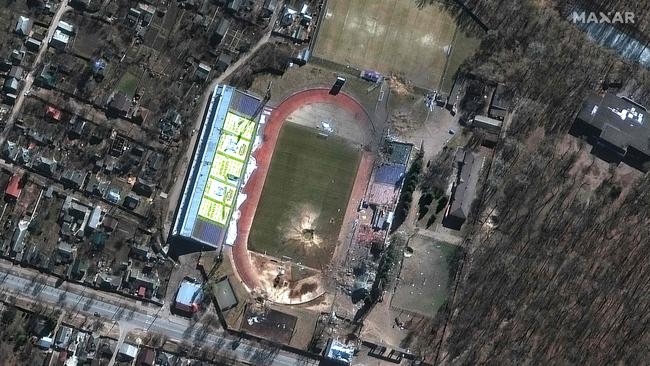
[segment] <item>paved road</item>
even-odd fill
[[[0,292],[5,296],[13,295],[26,300],[43,303],[64,309],[72,313],[78,313],[91,317],[96,313],[103,319],[109,322],[117,322],[124,332],[136,329],[146,330],[167,336],[170,340],[181,341],[185,340],[194,345],[203,344],[253,365],[276,365],[280,366],[301,365],[318,365],[316,360],[305,360],[299,355],[273,348],[267,348],[259,343],[242,339],[236,349],[232,350],[233,343],[237,340],[220,329],[211,329],[202,324],[190,324],[189,320],[168,314],[155,307],[150,310],[136,302],[74,284],[67,284],[57,288],[53,277],[20,267],[13,266],[4,262],[0,262]]]

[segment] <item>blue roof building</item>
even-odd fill
[[[387,184],[397,186],[403,177],[406,170],[406,166],[399,164],[385,164],[378,168],[375,174],[374,182],[377,183]]]
[[[193,159],[186,177],[182,196],[176,214],[171,234],[174,240],[178,243],[175,247],[181,246],[185,243],[219,248],[224,240],[232,215],[236,208],[236,202],[257,130],[257,119],[254,115],[259,109],[261,103],[260,99],[237,90],[231,86],[217,85],[214,90],[210,101],[204,114],[204,120],[194,150]]]

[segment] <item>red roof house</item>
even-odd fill
[[[21,184],[22,176],[18,174],[14,174],[10,179],[6,187],[5,192],[5,197],[10,200],[17,200],[20,196],[22,189]]]
[[[52,119],[52,120],[57,121],[57,122],[61,120],[61,111],[58,109],[52,106],[48,106],[46,110],[46,115]]]

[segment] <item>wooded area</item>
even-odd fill
[[[624,76],[622,93],[646,105],[650,100],[649,72],[635,64],[622,62],[613,52],[597,46],[563,15],[567,4],[561,1],[503,0],[475,0],[465,2],[490,29],[477,56],[465,65],[465,69],[487,79],[505,83],[516,91],[513,119],[506,139],[500,142],[481,203],[473,206],[482,211],[469,234],[468,255],[449,312],[434,320],[429,337],[419,337],[421,352],[433,351],[436,364],[629,364],[643,364],[650,344],[647,326],[650,319],[650,264],[648,260],[650,233],[650,181],[647,177],[635,180],[622,177],[621,168],[608,167],[588,153],[590,148],[566,135],[585,97],[600,88],[601,81],[612,75]],[[616,1],[614,6],[639,12],[642,5],[631,1]],[[639,34],[647,34],[647,21],[637,23]],[[485,224],[495,218],[495,228]]]

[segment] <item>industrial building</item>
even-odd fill
[[[257,130],[257,119],[263,104],[260,99],[225,85],[217,85],[205,111],[203,123],[195,146],[192,160],[185,180],[182,194],[176,213],[171,234],[174,250],[177,253],[220,247],[225,238],[232,215],[236,208],[236,202]]]
[[[644,107],[627,98],[622,98],[610,93],[603,95],[594,95],[588,98],[581,110],[570,131],[572,135],[585,138],[593,146],[592,153],[605,161],[617,164],[623,162],[644,172],[648,170],[648,163],[650,163],[650,131],[648,124],[647,111]]]

